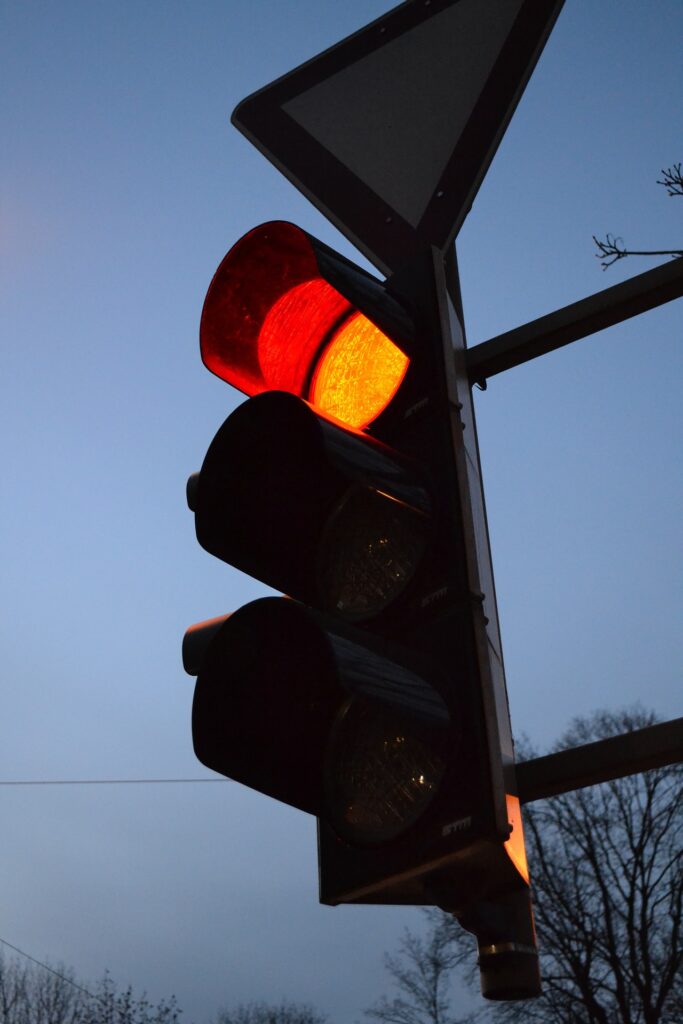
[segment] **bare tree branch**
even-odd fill
[[[58,970],[38,961],[25,963],[18,959],[6,960],[0,953],[0,1024],[179,1024],[180,1012],[173,997],[167,1002],[153,1004],[144,996],[136,997],[131,987],[119,992],[108,973],[93,993],[76,981],[72,971],[60,965]]]
[[[663,178],[657,180],[657,183],[663,185],[667,190],[669,196],[683,195],[683,174],[681,168],[681,161],[671,167],[661,171]]]
[[[252,1002],[247,1004],[242,1004],[231,1010],[223,1010],[217,1015],[216,1024],[324,1024],[328,1017],[319,1013],[312,1007],[307,1004],[284,1002],[278,1005],[273,1005],[262,1002]]]
[[[385,965],[395,984],[398,994],[390,999],[384,997],[365,1012],[366,1017],[387,1024],[467,1024],[475,1019],[476,1013],[457,1014],[454,1005],[454,973],[472,961],[472,940],[451,917],[435,910],[424,911],[431,928],[426,939],[406,931],[400,944],[398,955],[385,957]]]
[[[619,260],[628,256],[658,256],[668,255],[675,259],[683,256],[683,250],[638,250],[626,249],[623,238],[614,236],[608,233],[603,241],[592,235],[595,244],[599,250],[595,257],[601,260],[601,265],[604,270]]]
[[[598,250],[596,257],[601,261],[601,265],[604,271],[616,262],[628,256],[670,256],[674,258],[683,257],[683,250],[633,250],[626,247],[623,238],[607,233],[603,241],[593,235],[593,240]],[[683,175],[681,162],[661,170],[662,179],[657,179],[657,183],[665,187],[669,196],[683,196]]]

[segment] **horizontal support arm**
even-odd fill
[[[633,774],[683,761],[683,717],[673,720],[516,764],[516,771],[520,800],[523,804]]]
[[[487,378],[632,317],[683,295],[683,258],[677,258],[545,316],[472,347],[466,352],[470,383],[483,385]]]

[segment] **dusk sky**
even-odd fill
[[[0,15],[2,390],[2,691],[0,789],[3,828],[0,938],[93,984],[106,970],[156,1000],[176,994],[186,1022],[207,1023],[221,1006],[254,999],[310,1001],[336,1024],[352,1022],[388,988],[381,959],[421,917],[413,909],[318,906],[314,820],[235,784],[9,786],[12,781],[210,778],[193,754],[190,727],[193,680],[181,669],[180,644],[188,624],[233,610],[267,590],[199,549],[185,498],[186,476],[198,469],[214,432],[243,397],[207,372],[199,359],[198,324],[206,288],[222,256],[245,231],[271,218],[291,220],[346,255],[368,266],[330,224],[228,123],[236,102],[391,8],[380,0],[224,0],[113,2],[8,0]],[[543,748],[552,744],[575,716],[640,702],[667,720],[681,712],[681,413],[683,304],[680,300],[494,378],[475,398],[513,729]],[[683,203],[655,183],[662,170],[683,159],[682,0],[568,0],[457,241],[468,340],[473,345],[662,262],[630,257],[603,273],[590,236],[614,232],[635,249],[681,248]]]

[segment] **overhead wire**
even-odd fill
[[[73,779],[51,780],[0,780],[0,785],[5,786],[81,785],[143,784],[194,783],[201,783],[226,782],[230,780],[222,778],[167,778],[165,779]],[[64,974],[6,940],[0,937],[0,943],[73,987],[91,999],[104,1003],[101,997],[91,992],[83,986]]]

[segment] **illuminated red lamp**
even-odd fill
[[[293,224],[277,221],[255,228],[236,243],[220,264],[207,293],[201,318],[200,337],[202,359],[209,370],[249,396],[272,390],[288,391],[310,402],[319,413],[359,430],[372,422],[386,408],[404,379],[410,360],[403,350],[325,278],[320,266],[321,256],[335,268],[337,278],[351,277],[344,261]],[[369,276],[363,282],[378,291],[383,287]]]

